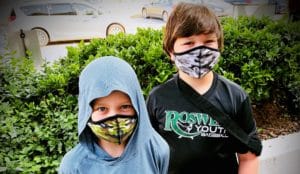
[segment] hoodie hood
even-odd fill
[[[109,95],[113,91],[117,90],[126,93],[130,98],[137,115],[138,121],[136,129],[131,138],[130,142],[135,144],[139,141],[144,141],[152,128],[149,120],[146,108],[145,102],[139,82],[137,77],[134,71],[130,65],[125,61],[119,58],[108,56],[96,59],[91,62],[85,67],[80,75],[79,80],[79,102],[78,131],[79,139],[80,143],[90,145],[93,143],[90,133],[92,132],[88,131],[87,124],[92,112],[92,109],[90,103],[95,99]],[[138,138],[143,137],[140,139]]]

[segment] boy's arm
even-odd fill
[[[248,152],[244,154],[238,154],[239,168],[239,174],[258,174],[259,164],[259,160],[257,156],[254,153]]]

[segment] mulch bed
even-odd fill
[[[299,115],[297,116],[293,116],[289,115],[286,108],[275,102],[268,102],[270,103],[265,103],[258,106],[253,106],[253,114],[257,124],[259,137],[263,140],[274,138],[275,138],[281,135],[285,135],[293,133],[300,131],[300,119]]]

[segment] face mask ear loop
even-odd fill
[[[118,143],[120,146],[121,142],[121,135],[120,137],[121,133],[120,130],[121,132],[118,119],[116,119],[117,129],[118,133],[117,131],[118,135],[117,133],[118,137]]]

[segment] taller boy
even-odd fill
[[[220,56],[220,52],[223,48],[223,35],[220,23],[216,15],[205,6],[186,3],[179,3],[172,12],[167,22],[164,38],[164,49],[178,69],[178,73],[172,78],[165,83],[156,87],[151,91],[147,101],[147,106],[153,127],[166,139],[170,146],[171,154],[169,173],[174,174],[192,173],[211,174],[253,174],[258,173],[258,157],[261,152],[261,142],[257,136],[255,120],[253,119],[250,100],[245,91],[237,84],[212,71]],[[244,131],[249,138],[257,140],[258,144],[258,149],[253,149],[247,144],[240,141],[223,125],[214,119],[216,115],[211,115],[201,106],[203,103],[192,103],[201,97],[207,100],[222,112],[226,114],[217,116],[224,118],[227,114]]]

